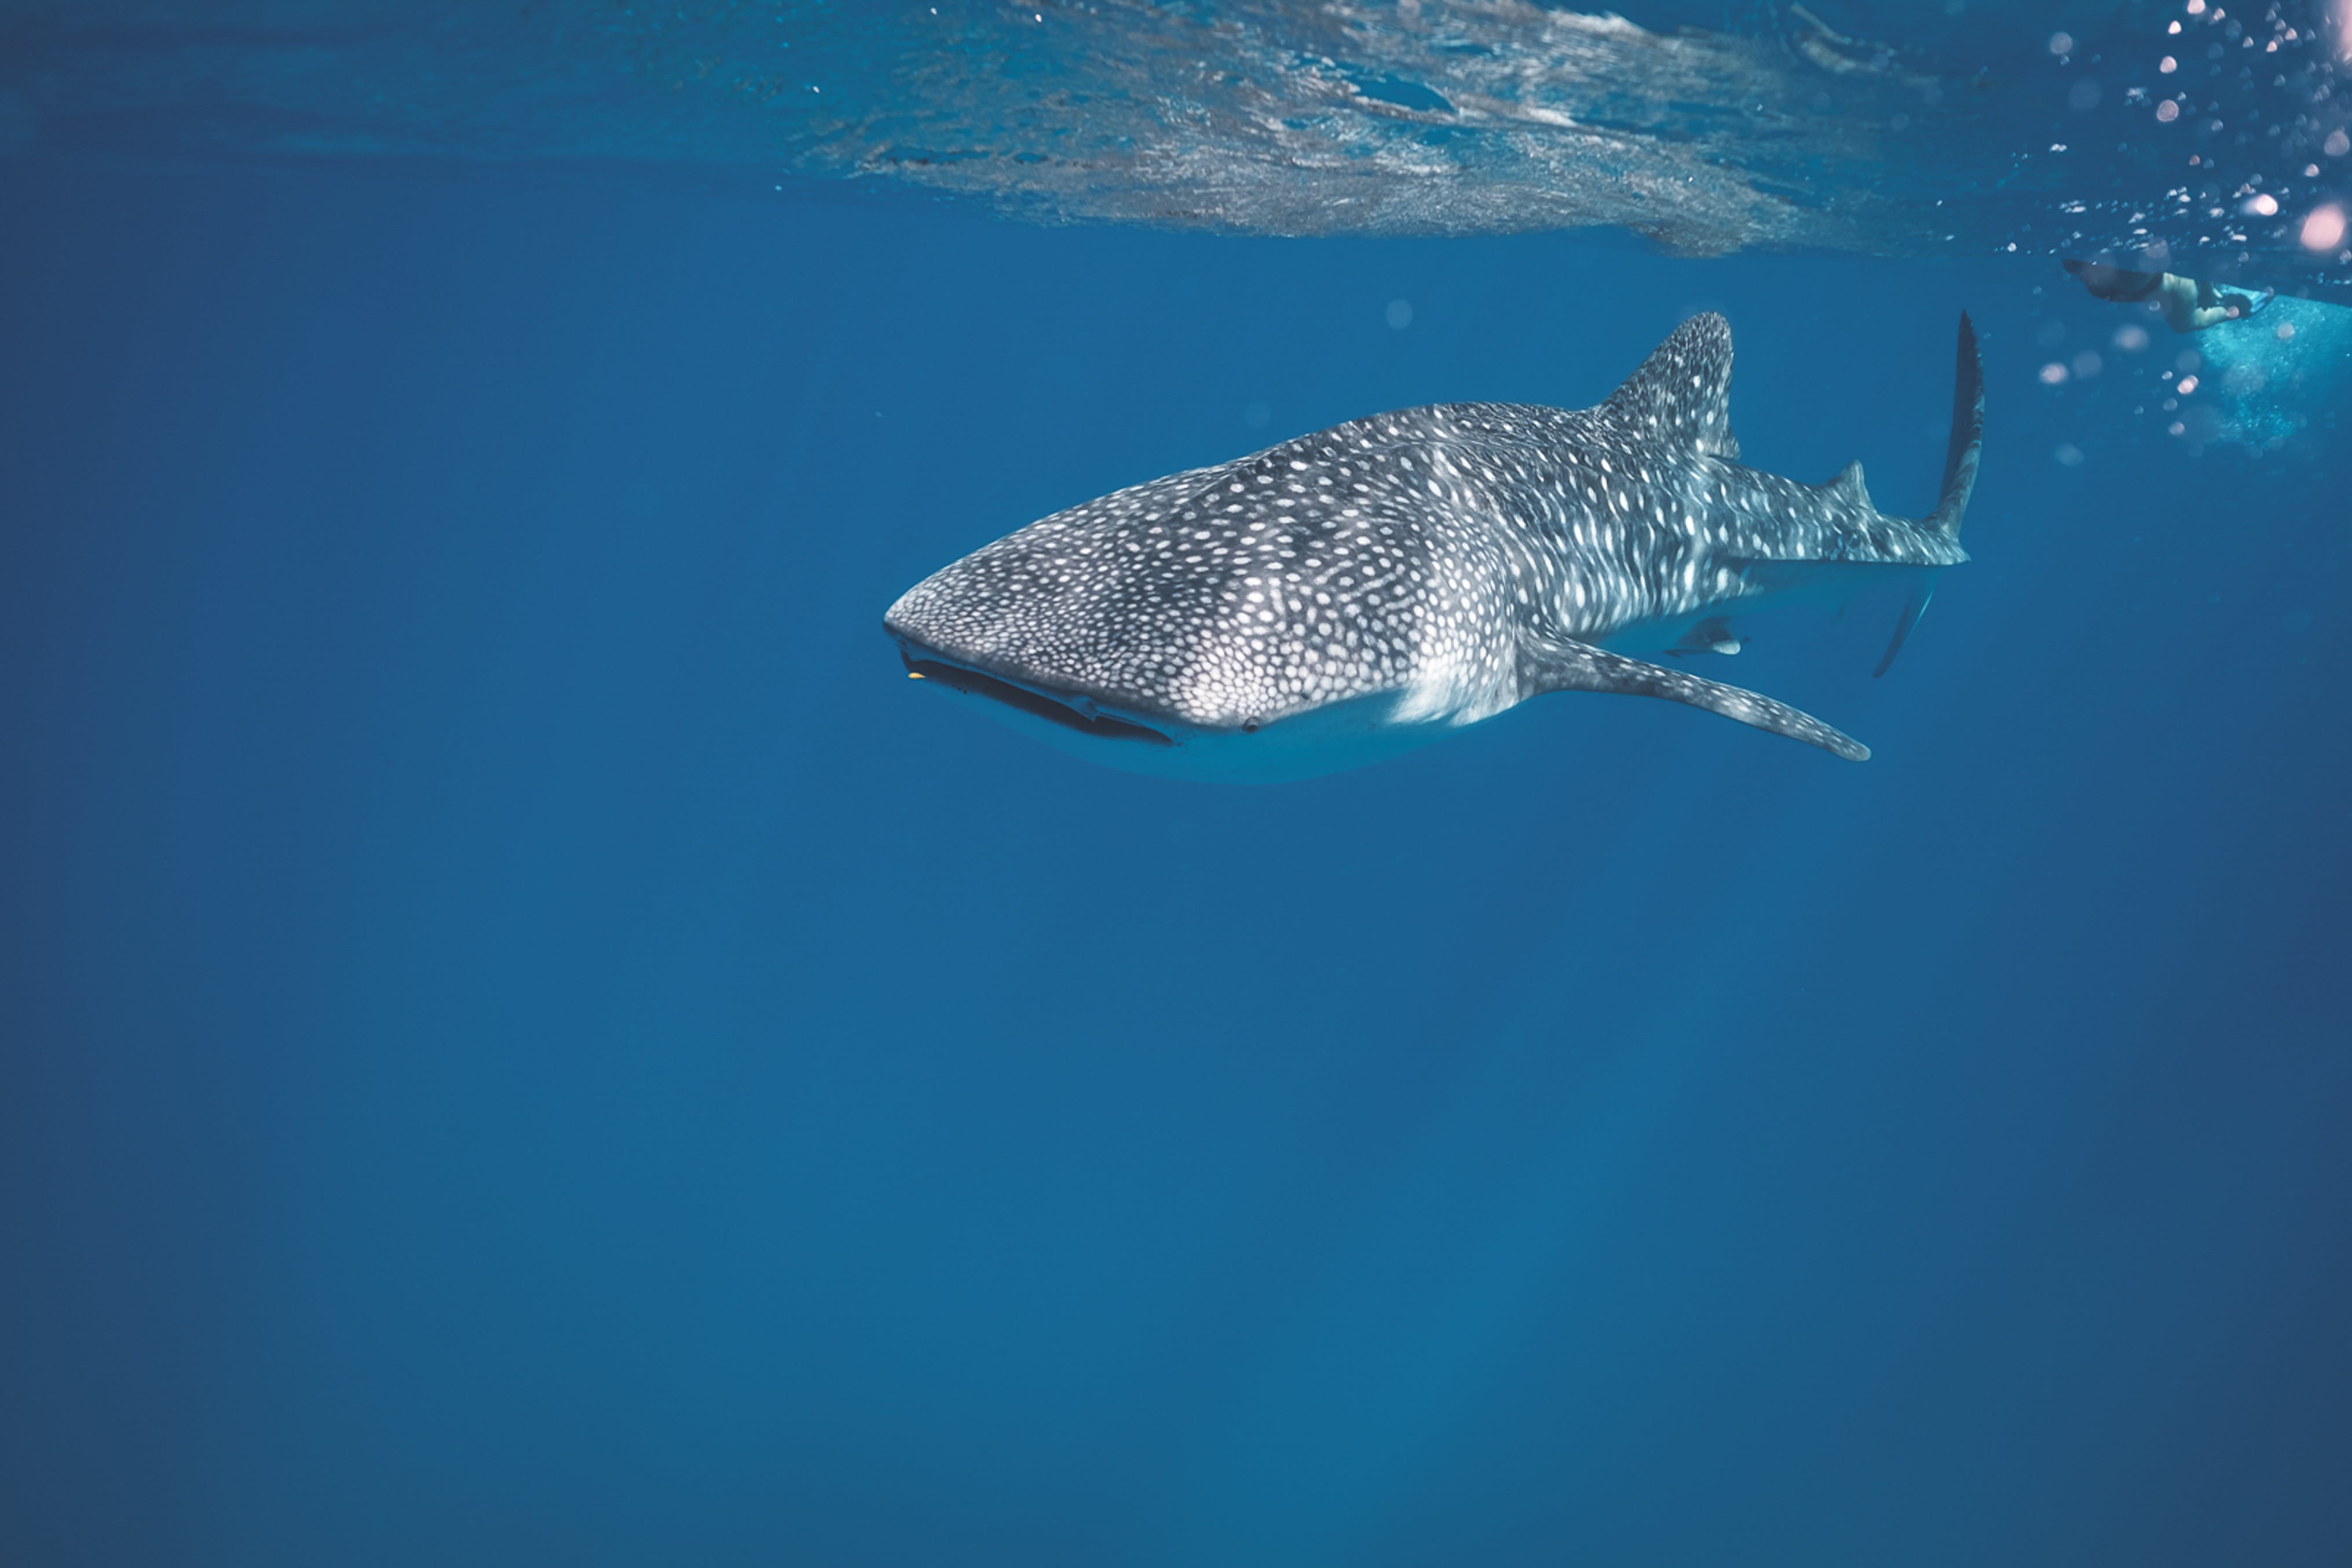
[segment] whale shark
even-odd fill
[[[1746,642],[1735,625],[1768,602],[1842,602],[1874,578],[1901,582],[1909,592],[1877,674],[1884,674],[1918,621],[1940,571],[1969,559],[1958,539],[1979,466],[1983,410],[1981,363],[1969,318],[1959,317],[1952,423],[1937,507],[1916,521],[1876,510],[1857,462],[1825,484],[1809,485],[1742,465],[1727,413],[1733,344],[1727,322],[1712,312],[1685,320],[1602,404],[1580,410],[1476,402],[1430,405],[1360,418],[1233,461],[1140,484],[1044,517],[955,561],[908,590],[884,616],[909,676],[965,699],[1051,743],[1118,768],[1180,777],[1265,781],[1310,777],[1366,764],[1480,722],[1544,693],[1617,693],[1675,700],[1860,762],[1869,749],[1832,726],[1778,700],[1696,674],[1691,661],[1735,656]]]

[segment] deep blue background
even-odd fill
[[[0,1552],[8,1564],[458,1564],[2339,1563],[2352,1559],[2352,986],[2346,455],[2322,427],[2269,457],[2164,436],[2151,355],[2053,391],[2034,371],[2115,324],[2033,264],[1970,269],[1801,258],[1685,262],[1558,238],[1380,244],[1251,242],[1014,226],[907,200],[719,197],[495,179],[39,162],[0,164]],[[1557,697],[1380,768],[1258,790],[1172,784],[1089,768],[905,683],[877,619],[916,577],[1045,510],[1376,408],[1452,397],[1595,402],[1689,308],[1726,309],[1740,342],[1733,412],[1750,462],[1817,480],[1860,455],[1884,507],[1932,503],[1959,304],[1984,326],[1993,394],[1970,548],[1893,675],[1868,679],[1894,606],[1747,653],[1732,674],[1818,712],[1877,748],[1863,768],[1669,704]]]

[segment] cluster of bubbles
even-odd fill
[[[2285,449],[2315,425],[2332,444],[2335,412],[2352,392],[2352,312],[2284,299],[2252,324],[2200,334],[2201,374],[2177,378],[2174,386],[2179,406],[2166,431],[2195,448],[2228,443],[2258,454]]]
[[[2100,194],[2077,194],[2057,204],[2062,223],[2032,248],[2212,282],[2235,281],[2249,306],[2255,283],[2273,281],[2283,293],[2258,313],[2183,337],[2167,330],[2158,303],[2082,347],[2057,316],[2041,322],[2036,381],[2048,396],[2080,388],[2089,408],[2128,398],[2131,411],[2194,456],[2223,444],[2258,455],[2294,448],[2307,433],[2333,440],[2334,410],[2352,391],[2352,312],[2290,297],[2343,293],[2352,258],[2352,141],[2342,80],[2352,54],[2352,0],[2329,0],[2327,8],[2275,5],[2237,12],[2219,0],[2178,0],[2153,15],[2137,14],[2141,45],[2090,53],[2068,32],[2053,33],[2045,43],[2072,115],[2089,115],[2109,98],[2100,78],[2125,85],[2111,128],[2126,135]],[[2115,194],[2119,172],[2168,165],[2162,188]],[[2082,445],[2062,441],[2051,456],[2068,466],[2085,461]]]
[[[2352,396],[2352,310],[2282,297],[2257,316],[2184,337],[2169,333],[2152,311],[2146,323],[2129,319],[2069,352],[2069,323],[2061,316],[2047,317],[2037,329],[2036,342],[2046,355],[2033,376],[2047,396],[2108,378],[2120,383],[2107,391],[2132,400],[2131,415],[2148,421],[2193,456],[2224,444],[2259,455],[2289,450],[2309,434],[2324,438],[2309,446],[2315,454],[2332,442],[2336,410]],[[2077,466],[2086,459],[2082,445],[2062,440],[2051,455],[2062,465]]]
[[[2258,274],[2323,293],[2342,289],[2350,263],[2352,143],[2343,78],[2352,53],[2352,4],[2333,0],[2330,11],[2283,3],[2238,11],[2215,0],[2181,0],[2144,22],[2155,31],[2131,45],[2084,55],[2083,41],[2062,30],[2046,39],[2073,115],[2088,116],[2109,98],[2105,84],[2121,80],[2120,120],[2082,120],[2076,137],[2116,131],[2125,166],[2157,172],[2163,185],[2108,179],[2106,190],[2075,194],[2059,203],[2060,225],[2036,240],[2021,234],[2007,248],[2100,256],[2139,269],[2193,271],[2205,277]]]

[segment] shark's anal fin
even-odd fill
[[[1920,619],[1931,598],[1934,588],[1934,574],[1927,574],[1919,580],[1911,591],[1885,651],[1874,672],[1874,678],[1881,677],[1886,673],[1904,646],[1908,636]]]
[[[1700,653],[1712,653],[1727,656],[1739,654],[1747,640],[1734,634],[1726,617],[1710,617],[1691,627],[1675,646],[1664,650],[1668,655],[1679,658]]]
[[[1851,761],[1867,760],[1869,749],[1843,733],[1794,708],[1752,692],[1611,653],[1577,641],[1523,633],[1520,656],[1521,689],[1526,695],[1559,691],[1606,692],[1664,698],[1703,708],[1743,723],[1821,747]]]

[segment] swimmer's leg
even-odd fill
[[[2221,317],[2200,319],[2200,287],[2195,279],[2167,273],[2162,277],[2155,296],[2167,323],[2177,333],[2189,333],[2203,329]]]

